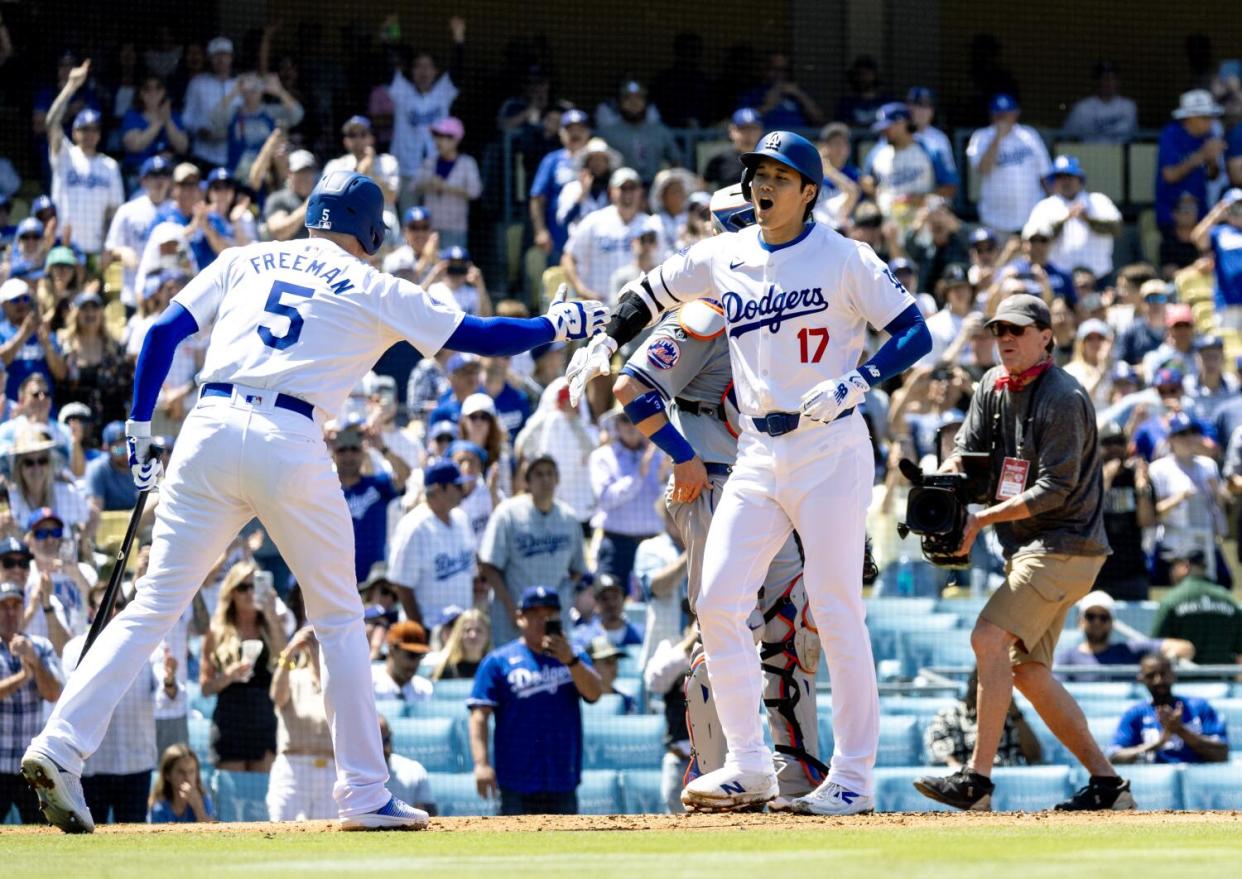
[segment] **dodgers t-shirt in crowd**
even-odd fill
[[[32,334],[16,353],[13,358],[7,365],[6,373],[5,394],[10,400],[16,401],[21,384],[30,375],[37,372],[43,375],[50,386],[53,382],[42,345],[39,341],[37,335]],[[0,319],[0,344],[7,343],[18,334],[18,329],[7,320]],[[59,352],[61,347],[54,332],[50,337],[50,345]]]
[[[388,503],[398,495],[390,476],[386,474],[362,475],[358,482],[343,490],[353,522],[355,546],[355,570],[357,581],[362,582],[366,579],[374,562],[383,560],[387,525],[386,511]]]
[[[1158,142],[1155,205],[1157,225],[1163,228],[1173,226],[1173,209],[1182,193],[1191,193],[1199,204],[1199,217],[1203,217],[1208,208],[1207,201],[1208,177],[1204,167],[1201,163],[1179,181],[1172,183],[1166,181],[1159,169],[1179,164],[1202,146],[1213,134],[1197,137],[1190,134],[1180,121],[1172,121],[1166,125],[1162,131]]]
[[[1220,224],[1210,230],[1211,249],[1213,254],[1216,286],[1215,293],[1216,307],[1221,308],[1242,305],[1242,230],[1228,224]]]
[[[553,242],[553,252],[558,253],[562,250],[568,238],[568,226],[561,223],[557,216],[557,204],[561,189],[570,181],[576,179],[578,173],[573,155],[566,148],[560,148],[545,155],[538,166],[530,193],[531,197],[543,197],[545,201],[545,222]]]
[[[496,717],[493,764],[501,790],[525,794],[574,791],[581,781],[583,738],[580,699],[569,668],[553,657],[533,651],[519,638],[487,654],[477,672],[467,707],[491,707]],[[576,655],[587,665],[591,664],[587,654],[580,652]]]
[[[500,422],[508,430],[511,443],[515,441],[518,433],[525,424],[531,410],[529,399],[526,394],[506,383],[493,399]]]
[[[1134,747],[1159,740],[1163,731],[1154,706],[1151,702],[1142,702],[1133,706],[1122,716],[1112,742],[1114,749]],[[1186,728],[1204,737],[1218,741],[1227,742],[1226,724],[1207,701],[1197,698],[1181,698],[1174,696],[1174,701],[1181,704],[1181,719]],[[1149,752],[1147,761],[1158,763],[1203,763],[1203,758],[1189,747],[1180,736],[1174,735],[1167,742],[1153,753]]]

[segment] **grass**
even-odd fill
[[[858,826],[745,826],[732,829],[505,833],[477,830],[408,834],[368,834],[229,831],[170,833],[103,833],[87,838],[50,834],[0,834],[0,854],[6,876],[184,879],[239,876],[294,877],[376,875],[414,869],[420,879],[476,876],[593,879],[674,877],[720,879],[726,876],[860,876],[869,879],[1018,875],[1025,879],[1089,874],[1094,879],[1131,878],[1155,864],[1175,864],[1180,875],[1213,875],[1242,856],[1242,837],[1235,822],[1181,820],[1169,825],[1103,819],[1068,826],[1031,817],[971,824],[949,820]]]

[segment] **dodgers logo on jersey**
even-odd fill
[[[669,369],[676,365],[680,356],[680,350],[678,344],[671,339],[662,338],[652,342],[648,347],[647,358],[649,363],[656,369]]]
[[[766,327],[774,333],[779,332],[782,322],[828,310],[828,304],[820,287],[791,291],[778,291],[775,285],[769,285],[766,293],[757,300],[745,301],[741,295],[732,291],[726,292],[722,298],[727,320],[731,325],[729,337],[736,338],[750,331]]]

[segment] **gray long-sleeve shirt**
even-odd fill
[[[989,452],[991,457],[991,482],[989,497],[994,498],[1005,457],[1015,457],[1031,462],[1022,498],[1033,515],[1023,520],[995,524],[996,532],[1007,558],[1021,551],[1059,552],[1075,555],[1106,555],[1110,553],[1102,519],[1102,484],[1095,412],[1088,394],[1073,377],[1054,365],[1022,392],[994,389],[1003,369],[997,366],[983,375],[956,441],[956,452]]]

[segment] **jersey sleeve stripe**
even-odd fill
[[[660,383],[654,379],[651,375],[641,368],[633,364],[627,364],[621,369],[622,374],[626,374],[647,385],[659,393],[662,398],[666,401],[670,400],[670,396]]]

